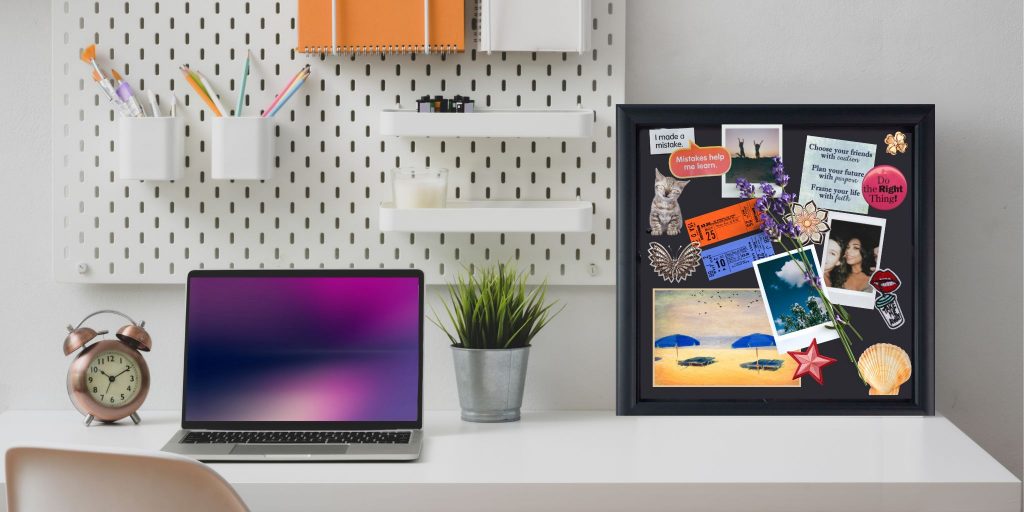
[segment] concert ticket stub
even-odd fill
[[[762,232],[757,234],[714,247],[702,250],[703,265],[707,273],[709,281],[751,268],[753,261],[775,255],[775,251],[769,237]]]
[[[756,199],[751,199],[743,202],[686,220],[685,225],[691,240],[702,247],[716,243],[759,229],[761,225],[761,221],[754,208]]]

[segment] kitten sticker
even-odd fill
[[[683,190],[690,181],[680,180],[663,174],[655,168],[655,194],[652,200],[649,218],[651,236],[659,236],[663,235],[675,236],[680,234],[682,227],[682,217],[678,199]]]

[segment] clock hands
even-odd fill
[[[109,393],[110,388],[115,381],[117,377],[124,373],[128,372],[131,368],[130,366],[121,372],[115,375],[111,376],[107,374],[102,370],[99,372],[109,379],[108,386],[103,394]]]

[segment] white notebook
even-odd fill
[[[590,48],[591,0],[479,0],[479,50],[484,52],[503,51],[527,51],[584,52]]]

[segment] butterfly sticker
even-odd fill
[[[701,249],[697,242],[693,242],[687,246],[681,248],[677,257],[673,257],[669,249],[657,242],[650,242],[648,253],[650,263],[656,274],[670,283],[684,281],[694,272],[701,262]]]
[[[905,153],[908,147],[905,134],[897,130],[894,134],[887,134],[883,142],[887,145],[886,152],[891,155],[895,155],[898,153]]]

